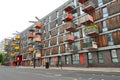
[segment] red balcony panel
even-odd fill
[[[71,21],[73,18],[72,14],[68,13],[69,14],[65,14],[63,20],[65,22]]]
[[[89,15],[86,15],[80,18],[80,23],[84,25],[86,25],[94,22],[93,17]]]
[[[35,26],[35,28],[41,28],[42,27],[41,23],[36,23]]]
[[[66,26],[65,24],[66,28],[66,30],[69,31],[74,31],[76,27],[76,25],[72,22],[66,22]]]
[[[78,0],[78,2],[82,4],[86,2],[87,1],[89,0]]]
[[[29,34],[28,38],[34,38],[34,35],[33,34]]]
[[[67,13],[68,12],[74,9],[75,8],[71,5],[69,5],[64,9]]]
[[[82,12],[83,10],[86,14],[87,13],[94,10],[95,9],[95,5],[92,1],[89,1],[85,2],[82,6]]]
[[[76,40],[74,39],[76,38],[72,35],[68,34],[69,35],[64,36],[64,41],[69,42]]]

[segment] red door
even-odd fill
[[[79,54],[80,60],[80,64],[84,64],[84,57],[83,53],[81,53]]]

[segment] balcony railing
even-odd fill
[[[72,14],[68,13],[63,16],[63,21],[66,22],[71,21],[73,18]]]
[[[78,0],[78,2],[82,4],[86,2],[87,1],[89,0]]]
[[[16,40],[20,40],[20,36],[16,36]]]
[[[74,39],[76,38],[72,35],[68,34],[65,36],[64,37],[64,41],[69,42],[76,40]]]
[[[72,22],[66,22],[65,27],[66,25],[66,30],[69,31],[74,31],[76,27],[76,25]]]
[[[96,25],[91,25],[84,28],[85,35],[89,36],[93,36],[98,34],[99,33],[98,28]]]
[[[42,35],[42,31],[40,30],[36,30],[36,33],[34,34],[38,35]]]
[[[93,17],[92,16],[88,14],[89,15],[86,15],[80,18],[80,23],[84,25],[86,25],[94,22]]]
[[[70,3],[72,4],[66,5],[68,6],[63,9],[67,12],[69,12],[75,8],[73,3]]]
[[[87,13],[95,9],[95,5],[92,1],[89,1],[85,2],[82,6],[82,12],[83,10],[86,14]]]
[[[33,40],[36,42],[41,42],[43,40],[39,37],[38,37]]]
[[[97,45],[98,44],[94,41],[90,41],[92,42],[88,42],[82,43],[82,48],[85,49],[89,50],[93,50],[98,48]]]

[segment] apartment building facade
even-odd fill
[[[22,59],[23,57],[24,66],[32,66],[33,64],[33,56],[35,56],[37,66],[44,66],[46,62],[49,62],[50,67],[51,66],[68,66],[73,67],[71,66],[78,67],[119,67],[120,65],[120,13],[120,0],[69,0],[61,6],[41,19],[36,23],[30,27],[26,30],[25,31],[27,35],[24,35],[25,39],[23,40],[22,36],[21,39],[23,43],[20,44],[23,46],[21,50],[21,54],[23,55]],[[39,46],[37,54],[33,55],[36,43],[36,41]],[[34,38],[37,36],[37,39]],[[23,45],[25,44],[26,46]]]

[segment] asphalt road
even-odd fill
[[[33,69],[23,68],[7,67],[0,67],[0,80],[120,80],[120,73],[116,73],[100,72],[86,72],[84,71],[85,72],[81,71],[63,70],[57,70],[41,69]]]

